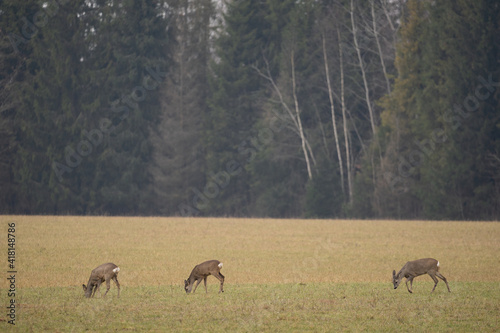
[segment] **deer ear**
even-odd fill
[[[85,292],[87,289],[87,288],[84,283],[83,285],[82,283],[83,289]]]
[[[393,272],[393,277],[395,277],[396,273],[394,269]]]

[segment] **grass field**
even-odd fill
[[[400,221],[237,219],[223,218],[175,218],[39,216],[0,216],[0,243],[4,249],[4,273],[0,290],[3,310],[0,314],[0,331],[11,330],[26,332],[134,331],[225,332],[280,332],[393,331],[493,332],[500,330],[500,223]],[[431,295],[433,283],[428,275],[414,279],[414,293],[409,295],[404,284],[394,291],[391,281],[392,269],[398,271],[406,261],[425,257],[434,257],[440,261],[442,274],[448,279],[452,293],[448,293],[442,280]],[[113,282],[108,297],[89,299],[83,297],[82,283],[86,284],[92,269],[105,262],[113,262],[121,268],[118,278],[122,287],[120,299],[116,297],[116,287]],[[208,277],[208,295],[201,285],[195,294],[185,295],[183,283],[195,265],[207,259],[219,259],[224,263],[225,293],[218,294],[218,280]],[[7,241],[8,223],[15,222],[16,254],[16,326],[8,324],[9,287],[8,282]]]

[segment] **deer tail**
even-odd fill
[[[223,265],[223,264],[221,261],[218,265],[219,269],[222,269]]]
[[[118,273],[120,270],[120,268],[118,267],[114,268],[113,271],[114,273]]]

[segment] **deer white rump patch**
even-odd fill
[[[437,263],[437,267],[441,266],[440,265],[439,260]]]
[[[219,263],[218,267],[221,269],[223,267],[223,263],[221,263],[223,262]]]
[[[113,270],[114,273],[117,273],[121,270],[119,269],[121,268],[117,267],[114,269]]]

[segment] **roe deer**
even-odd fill
[[[99,289],[102,282],[106,282],[107,289],[103,297],[105,297],[108,292],[110,288],[110,280],[112,280],[116,283],[118,290],[118,298],[120,294],[120,285],[117,279],[118,272],[120,271],[120,268],[116,265],[112,263],[105,263],[92,270],[87,286],[83,283],[83,289],[86,297],[88,298],[94,296],[96,291],[99,290],[100,295],[101,293]]]
[[[443,280],[445,282],[449,292],[451,292],[448,283],[446,279],[443,275],[439,273],[439,263],[436,259],[430,258],[421,259],[407,262],[397,274],[394,269],[393,274],[393,278],[394,290],[398,287],[403,277],[407,278],[406,285],[409,292],[412,293],[412,287],[413,279],[418,276],[425,274],[429,274],[435,283],[431,293],[435,290],[438,280],[436,276]],[[411,288],[408,287],[408,280],[410,283]]]
[[[184,281],[185,283],[185,290],[188,295],[190,293],[194,283],[197,282],[194,288],[193,294],[201,281],[203,279],[206,292],[207,294],[207,278],[210,274],[217,278],[220,282],[220,288],[219,293],[225,291],[223,290],[224,276],[220,273],[220,269],[223,267],[223,263],[217,260],[209,260],[195,266],[192,271],[188,279]]]

